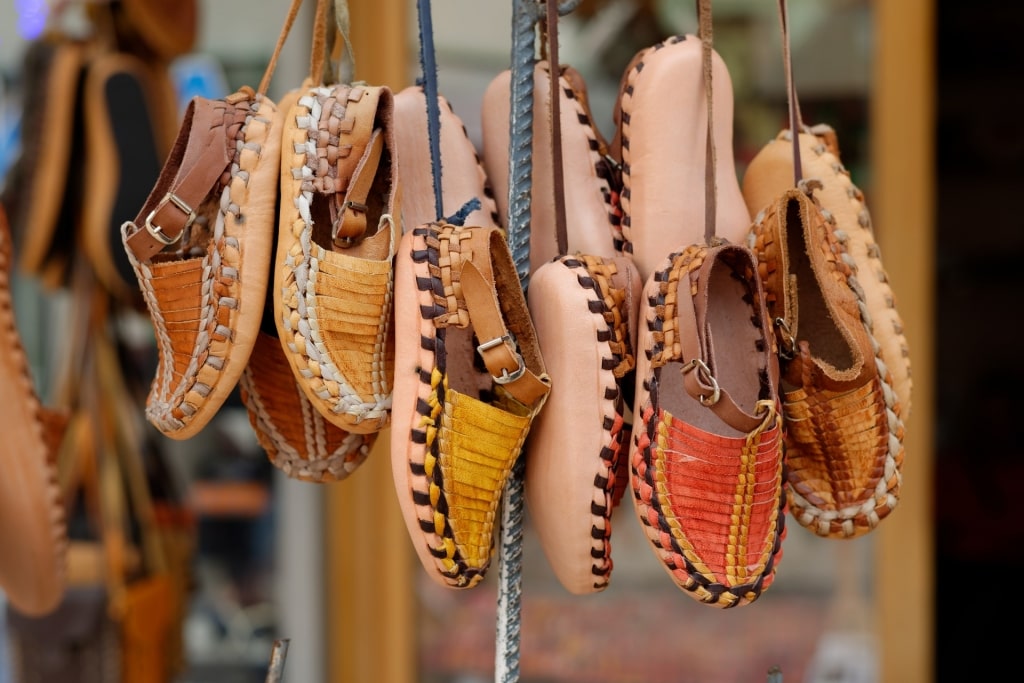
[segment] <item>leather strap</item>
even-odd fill
[[[346,57],[351,68],[351,73],[355,73],[355,57],[350,37],[350,14],[347,0],[333,0],[328,7],[327,25],[333,24],[334,30],[327,29],[325,39],[325,51],[327,58],[323,67],[321,82],[327,84],[339,83],[342,77],[341,68]]]
[[[712,59],[713,31],[711,9],[711,0],[697,0],[697,12],[699,27],[699,35],[702,45],[702,56],[703,78],[706,102],[707,116],[705,176],[705,243],[711,246],[716,236],[717,194],[716,148],[714,139],[712,73],[713,64]]]
[[[176,140],[157,182],[135,220],[126,224],[128,231],[126,245],[138,260],[146,261],[165,248],[178,242],[195,219],[198,208],[219,182],[232,160],[231,146],[238,129],[244,121],[246,108],[234,105],[248,102],[252,92],[243,90],[224,100],[212,100],[195,96],[189,104]]]
[[[560,79],[561,69],[559,60],[558,29],[559,6],[556,0],[546,0],[546,25],[550,91],[550,121],[552,148],[551,153],[552,159],[554,212],[556,228],[556,242],[559,256],[568,254],[568,243],[564,183],[564,170],[560,110],[561,90]]]
[[[680,277],[676,316],[679,323],[678,330],[682,356],[684,385],[689,395],[711,410],[727,424],[745,433],[751,432],[763,422],[763,418],[745,412],[733,400],[726,389],[720,387],[715,379],[716,365],[714,350],[714,342],[708,319],[710,275],[726,249],[741,249],[731,245],[721,245],[704,250],[702,265],[697,272],[697,296],[690,296],[691,280],[687,272]],[[727,339],[723,343],[733,342]]]
[[[489,230],[476,229],[471,246],[472,259],[463,261],[459,277],[463,296],[475,334],[480,343],[477,349],[492,377],[507,390],[512,397],[527,406],[532,406],[550,391],[550,387],[528,368],[519,351],[515,337],[507,328],[494,283],[496,277],[506,277],[518,282],[518,277],[515,272],[494,272],[489,245]]]
[[[384,149],[384,138],[383,129],[375,127],[381,92],[379,88],[359,85],[349,88],[345,97],[344,119],[337,132],[339,149],[348,148],[346,156],[338,158],[336,164],[337,189],[345,191],[343,195],[339,193],[331,204],[332,237],[336,246],[345,247],[350,246],[365,236],[367,227],[367,200],[378,172]],[[345,92],[336,87],[334,93]],[[321,131],[329,135],[335,131]]]
[[[786,0],[779,0],[778,4],[782,43],[784,67],[786,80],[789,115],[789,125],[793,142],[794,168],[794,186],[798,186],[802,179],[801,157],[799,143],[799,132],[803,128],[795,84],[791,53],[790,36],[788,28],[788,8]]]
[[[289,10],[272,54],[259,85],[257,92],[262,95],[265,95],[267,91],[285,42],[302,4],[302,0],[291,0]]]

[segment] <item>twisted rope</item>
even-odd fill
[[[509,213],[507,224],[507,240],[524,292],[528,286],[530,253],[529,230],[531,211],[534,81],[534,68],[536,57],[536,27],[547,5],[541,0],[513,0],[510,96]],[[524,509],[523,486],[526,460],[520,454],[513,466],[510,477],[503,493],[502,508],[497,616],[495,681],[499,683],[516,683],[519,679],[521,613],[522,546],[522,525]],[[559,14],[567,14],[580,4],[580,0],[564,0],[559,5]]]

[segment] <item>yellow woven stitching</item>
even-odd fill
[[[752,500],[755,492],[757,456],[763,434],[769,427],[777,424],[780,418],[772,401],[765,400],[757,402],[756,411],[764,413],[764,418],[759,426],[748,434],[741,455],[741,467],[737,481],[736,494],[729,534],[729,551],[726,555],[726,574],[731,585],[738,585],[749,580],[750,576],[745,560],[749,539],[750,521],[752,513]],[[755,575],[762,573],[767,563],[767,555],[762,553]],[[773,528],[777,513],[773,512]],[[768,538],[772,539],[773,534],[769,534]]]
[[[663,417],[659,422],[657,428],[657,443],[653,453],[656,463],[652,463],[656,476],[654,484],[658,497],[663,503],[661,509],[662,514],[668,527],[669,533],[679,547],[685,559],[692,565],[695,570],[710,580],[714,581],[714,574],[698,555],[682,530],[679,521],[672,512],[670,504],[671,496],[669,492],[665,478],[666,466],[666,453],[668,449],[668,433],[673,417],[668,411],[662,411]],[[672,552],[670,548],[665,548],[667,552]]]
[[[654,352],[651,359],[651,369],[661,367],[673,360],[681,358],[681,346],[678,335],[677,304],[679,282],[684,274],[692,274],[700,268],[704,259],[704,248],[699,245],[691,245],[675,255],[668,273],[666,280],[659,282],[658,292],[661,303],[655,309],[655,315],[662,320],[662,330],[652,330],[653,348]],[[691,276],[690,296],[696,295],[696,281]]]
[[[438,503],[444,492],[435,484],[435,468],[438,464],[433,445],[438,433],[438,419],[442,411],[437,387],[441,386],[447,393],[447,378],[435,367],[431,374],[431,391],[426,401],[430,408],[430,414],[421,416],[417,427],[425,432],[425,447],[424,470],[427,481],[427,488],[434,525],[434,531],[441,540],[441,545],[435,549],[443,551],[444,557],[439,559],[448,571],[454,566],[453,558],[455,550],[453,541],[444,538],[445,518],[438,510]]]

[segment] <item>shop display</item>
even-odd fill
[[[524,509],[554,577],[573,596],[606,591],[614,565],[612,517],[629,496],[630,516],[657,565],[689,600],[722,609],[752,605],[775,583],[790,520],[825,539],[857,538],[873,530],[898,506],[912,385],[908,347],[863,196],[843,166],[834,130],[802,121],[792,74],[786,2],[778,0],[790,121],[738,176],[733,147],[733,91],[729,68],[714,48],[710,0],[697,0],[698,33],[670,36],[636,53],[621,75],[610,120],[615,136],[604,138],[581,71],[559,61],[558,17],[574,10],[580,0],[515,2],[513,64],[490,80],[481,100],[482,145],[479,151],[438,84],[428,0],[419,0],[422,80],[399,91],[357,80],[346,0],[316,0],[308,76],[274,102],[267,89],[303,0],[292,0],[258,88],[243,86],[224,98],[191,98],[173,136],[167,135],[166,61],[191,49],[197,19],[193,2],[167,34],[155,30],[170,5],[137,1],[89,11],[97,36],[75,41],[54,29],[30,48],[26,64],[40,79],[26,90],[27,141],[2,198],[12,217],[13,236],[0,215],[0,261],[71,295],[76,310],[56,393],[66,411],[45,409],[32,391],[2,271],[0,310],[12,341],[0,394],[22,412],[6,455],[19,483],[0,499],[0,538],[20,549],[0,559],[0,585],[12,604],[11,640],[21,681],[169,681],[186,666],[182,628],[188,609],[195,529],[180,500],[158,500],[145,425],[176,441],[190,440],[212,424],[235,393],[269,462],[292,479],[313,485],[346,483],[385,434],[398,506],[420,567],[433,584],[460,591],[481,585],[500,557],[498,657],[518,628],[518,554]],[[119,314],[128,311],[146,316],[154,334],[154,374],[138,373],[118,329]],[[535,32],[542,47],[527,60],[519,40]]]

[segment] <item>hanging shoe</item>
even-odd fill
[[[395,483],[408,529],[421,563],[435,582],[453,588],[471,588],[483,579],[490,565],[502,494],[533,421],[545,403],[550,386],[524,296],[507,243],[498,227],[460,227],[441,222],[416,227],[404,235],[396,259],[396,373],[392,459]]]
[[[848,255],[848,237],[837,229],[833,215],[823,212],[813,195],[814,181],[803,181],[801,187],[785,192],[764,209],[752,228],[751,241],[762,271],[769,314],[776,323],[782,367],[790,514],[803,526],[824,537],[846,538],[860,536],[872,530],[897,506],[902,479],[904,428],[897,412],[890,408],[896,400],[888,378],[881,375],[876,356],[878,347],[863,321],[864,297]]]
[[[824,123],[806,129],[798,135],[803,176],[817,181],[821,185],[813,192],[818,204],[834,218],[836,231],[846,236],[846,253],[855,266],[858,284],[861,289],[871,332],[879,346],[880,375],[891,374],[891,385],[898,401],[901,420],[908,420],[911,410],[912,379],[909,347],[904,332],[904,327],[874,233],[864,193],[854,184],[850,173],[841,162],[836,132]],[[792,186],[793,172],[792,135],[785,129],[772,141],[765,145],[749,164],[743,179],[743,194],[749,210],[755,216],[780,194]]]
[[[631,432],[637,314],[642,283],[632,260],[617,251],[620,236],[613,198],[618,188],[618,173],[590,111],[586,88],[580,73],[562,64],[553,83],[549,61],[541,60],[534,67],[534,111],[531,155],[533,166],[530,230],[530,271],[528,302],[553,390],[536,419],[527,442],[524,493],[530,524],[553,571],[564,588],[575,595],[603,591],[610,583],[612,572],[612,517],[629,482],[626,464]],[[486,164],[506,213],[509,183],[510,127],[510,72],[506,71],[493,80],[486,92],[482,112]],[[549,56],[558,52],[549,45]]]
[[[379,434],[350,434],[324,418],[310,403],[299,385],[285,357],[272,317],[272,302],[268,301],[263,322],[256,338],[249,362],[239,381],[240,396],[258,441],[272,464],[293,479],[315,483],[326,483],[344,480],[365,461]]]
[[[280,228],[275,259],[275,319],[286,356],[308,400],[328,420],[347,432],[372,433],[387,427],[391,412],[395,330],[392,325],[393,259],[401,230],[401,205],[395,146],[392,92],[386,87],[341,84],[303,88],[302,97],[287,111],[283,145]]]
[[[762,151],[748,170],[743,187],[748,205],[760,207],[748,240],[759,261],[770,315],[775,322],[782,372],[788,473],[787,490],[790,512],[801,525],[826,538],[851,538],[870,532],[897,507],[902,480],[904,430],[901,400],[890,372],[891,362],[904,372],[901,388],[909,399],[909,366],[903,353],[885,358],[884,349],[905,348],[897,318],[890,329],[877,329],[875,322],[893,322],[895,312],[865,210],[851,211],[861,195],[843,178],[835,135],[826,130],[821,135],[783,133]],[[787,7],[785,1],[778,3],[791,132],[803,129],[792,68]],[[839,225],[837,214],[821,205],[822,181],[806,173],[821,174],[830,185],[829,200],[845,221]],[[826,153],[836,159],[836,164],[821,163]],[[810,143],[811,155],[803,150]]]
[[[189,105],[172,152],[136,219],[122,225],[122,251],[126,253],[153,323],[158,353],[158,368],[146,401],[146,418],[164,434],[179,440],[191,438],[207,425],[233,391],[249,360],[262,317],[271,259],[283,121],[274,102],[246,87],[219,101],[196,97]]]
[[[585,84],[581,75],[570,66],[562,66],[559,83],[563,104],[560,109],[562,148],[571,151],[563,156],[564,176],[572,181],[565,184],[565,205],[574,209],[568,219],[568,242],[572,250],[596,256],[611,257],[620,255],[615,245],[622,241],[613,199],[619,188],[618,167],[610,157],[609,148],[593,118]],[[546,60],[534,65],[534,112],[531,149],[533,170],[530,212],[532,225],[550,226],[550,229],[530,230],[530,272],[564,254],[560,252],[553,227],[556,221],[551,193],[554,183],[551,121],[547,113],[551,111],[550,69]],[[506,70],[493,79],[485,91],[481,111],[483,158],[488,177],[493,184],[500,217],[508,218],[509,161],[510,153],[510,71]]]
[[[426,97],[423,86],[415,85],[403,89],[394,96],[394,126],[400,179],[402,186],[402,217],[404,226],[416,226],[431,222],[443,217],[454,217],[475,199],[480,205],[461,217],[464,225],[496,226],[500,225],[496,201],[481,159],[469,136],[462,120],[443,96],[438,95],[439,133],[440,155],[443,162],[441,182],[443,199],[442,216],[437,215],[431,168]]]
[[[783,491],[782,419],[777,390],[778,366],[755,259],[748,249],[739,245],[693,246],[669,256],[664,266],[647,281],[640,332],[635,437],[630,474],[637,514],[656,554],[675,583],[698,601],[718,607],[735,607],[753,602],[773,583],[785,533],[785,498]]]

